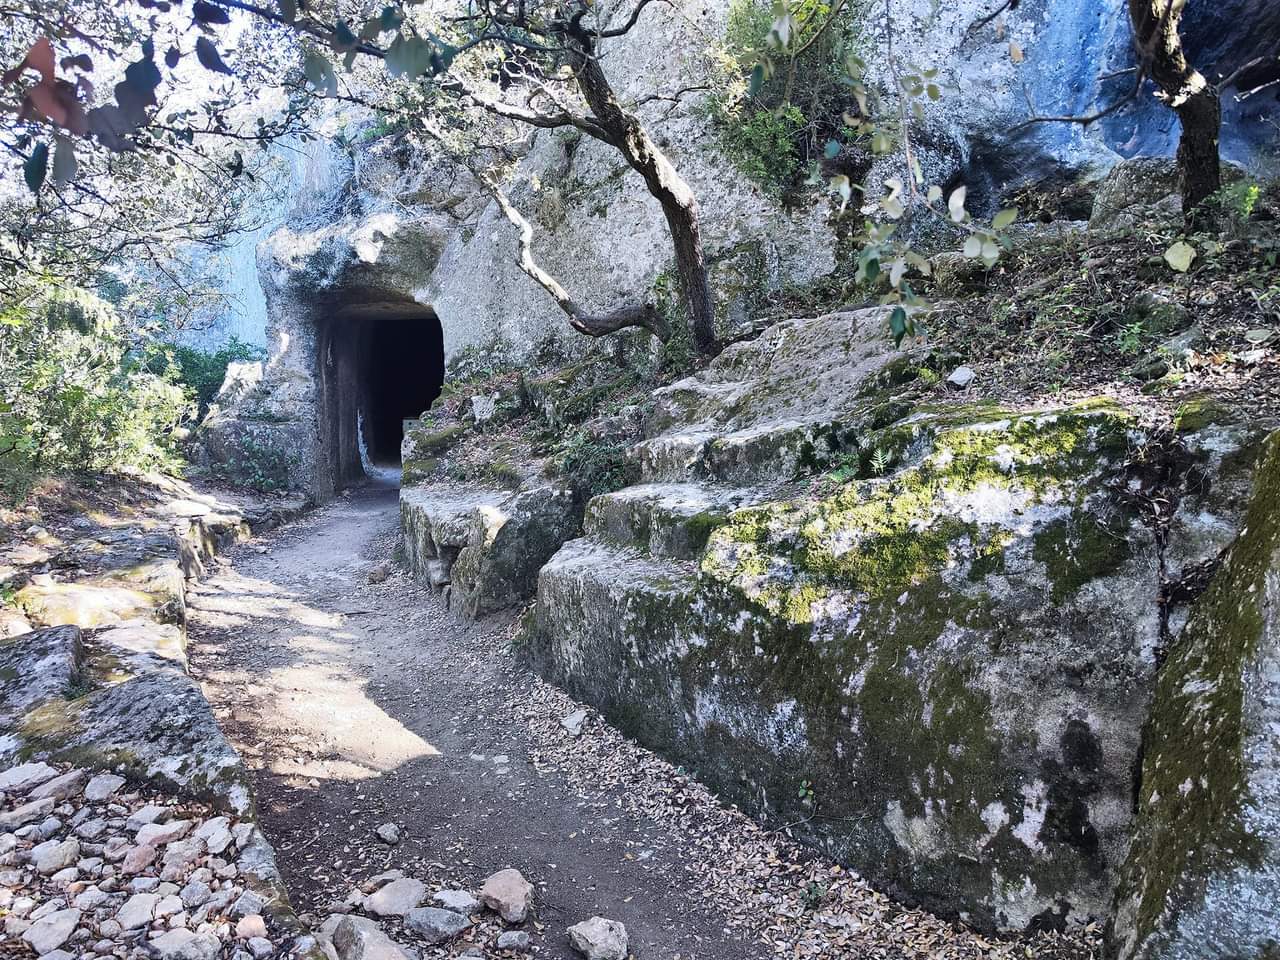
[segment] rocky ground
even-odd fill
[[[273,845],[296,907],[343,960],[415,951],[421,956],[582,956],[569,928],[599,916],[625,925],[629,954],[639,958],[743,960],[776,956],[844,958],[1090,957],[1097,954],[1094,938],[996,941],[890,901],[838,866],[723,805],[696,781],[632,743],[520,665],[510,617],[463,624],[449,614],[443,602],[389,564],[396,545],[396,491],[374,487],[359,490],[256,544],[243,547],[189,598],[192,667],[229,734],[253,770],[262,826]],[[530,882],[528,915],[483,908],[485,879],[510,868]]]
[[[122,776],[31,761],[0,773],[0,914],[4,915],[0,954],[19,955],[30,950],[49,960],[153,957],[162,960],[264,960],[288,949],[303,954],[315,941],[279,928],[269,917],[268,898],[246,886],[243,877],[263,848],[253,825],[222,816],[207,807],[130,786]]]

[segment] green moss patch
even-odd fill
[[[1274,797],[1250,797],[1246,773],[1246,673],[1258,650],[1264,627],[1265,592],[1280,563],[1280,433],[1269,440],[1256,477],[1254,493],[1241,535],[1230,549],[1214,579],[1193,608],[1187,624],[1160,675],[1145,739],[1138,826],[1117,901],[1135,905],[1135,937],[1140,943],[1157,931],[1158,926],[1201,897],[1209,877],[1244,865],[1255,866],[1262,851],[1260,841],[1250,835],[1243,818],[1247,803],[1274,803]]]

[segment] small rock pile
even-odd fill
[[[269,920],[263,914],[269,898],[248,888],[244,859],[255,855],[256,828],[203,807],[131,788],[122,776],[32,761],[0,772],[0,916],[4,917],[0,941],[22,941],[44,960],[214,960],[222,955],[235,960],[265,960],[290,948],[301,952],[309,947],[304,938],[273,936]]]
[[[330,905],[330,914],[317,931],[317,938],[330,960],[414,960],[417,946],[429,948],[450,943],[450,956],[477,958],[486,956],[485,947],[510,955],[532,952],[535,944],[529,930],[506,928],[525,925],[532,915],[534,888],[517,869],[504,869],[487,878],[476,894],[462,889],[440,889],[431,895],[431,905],[426,905],[428,885],[395,869],[376,875],[341,901]],[[588,960],[627,960],[627,935],[624,924],[598,916],[567,929],[568,941]],[[414,944],[410,947],[393,939],[382,929],[382,921],[398,925],[401,938]],[[423,956],[435,954],[424,950]]]

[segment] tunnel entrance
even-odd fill
[[[383,470],[400,466],[404,421],[418,418],[439,396],[444,374],[443,334],[439,320],[432,310],[414,302],[375,302],[342,306],[317,324],[317,353],[321,399],[321,437],[336,489],[361,480],[366,475],[361,446],[369,464],[381,475]]]
[[[360,413],[366,450],[370,460],[381,467],[400,465],[404,421],[417,418],[430,407],[440,393],[444,371],[442,330],[436,315],[428,313],[413,317],[395,317],[372,321],[364,325],[360,356],[361,403]]]

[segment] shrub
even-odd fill
[[[579,430],[569,437],[561,447],[555,460],[556,469],[571,485],[576,496],[584,500],[599,494],[615,491],[639,481],[638,467],[626,457],[628,443],[594,437],[584,430]]]
[[[176,364],[178,380],[193,390],[198,407],[197,418],[203,418],[225,379],[226,371],[230,363],[261,360],[266,355],[264,351],[233,336],[228,343],[217,351],[209,352],[186,346],[171,347],[172,361]]]
[[[99,471],[122,468],[175,470],[179,465],[176,444],[180,428],[194,411],[173,364],[160,360],[145,343],[130,342],[124,323],[110,305],[86,291],[53,289],[36,295],[26,306],[0,314],[0,480],[0,484],[10,496],[19,496],[36,477],[84,470]]]
[[[832,138],[848,139],[842,114],[857,107],[842,80],[841,58],[856,41],[852,34],[857,3],[851,3],[829,28],[823,29],[831,15],[830,4],[821,0],[787,0],[799,30],[795,46],[805,48],[793,63],[785,62],[751,94],[744,79],[761,57],[775,14],[772,0],[731,0],[720,62],[720,82],[708,103],[727,155],[744,174],[768,192],[786,197],[802,185],[808,168],[820,160],[824,146]]]

